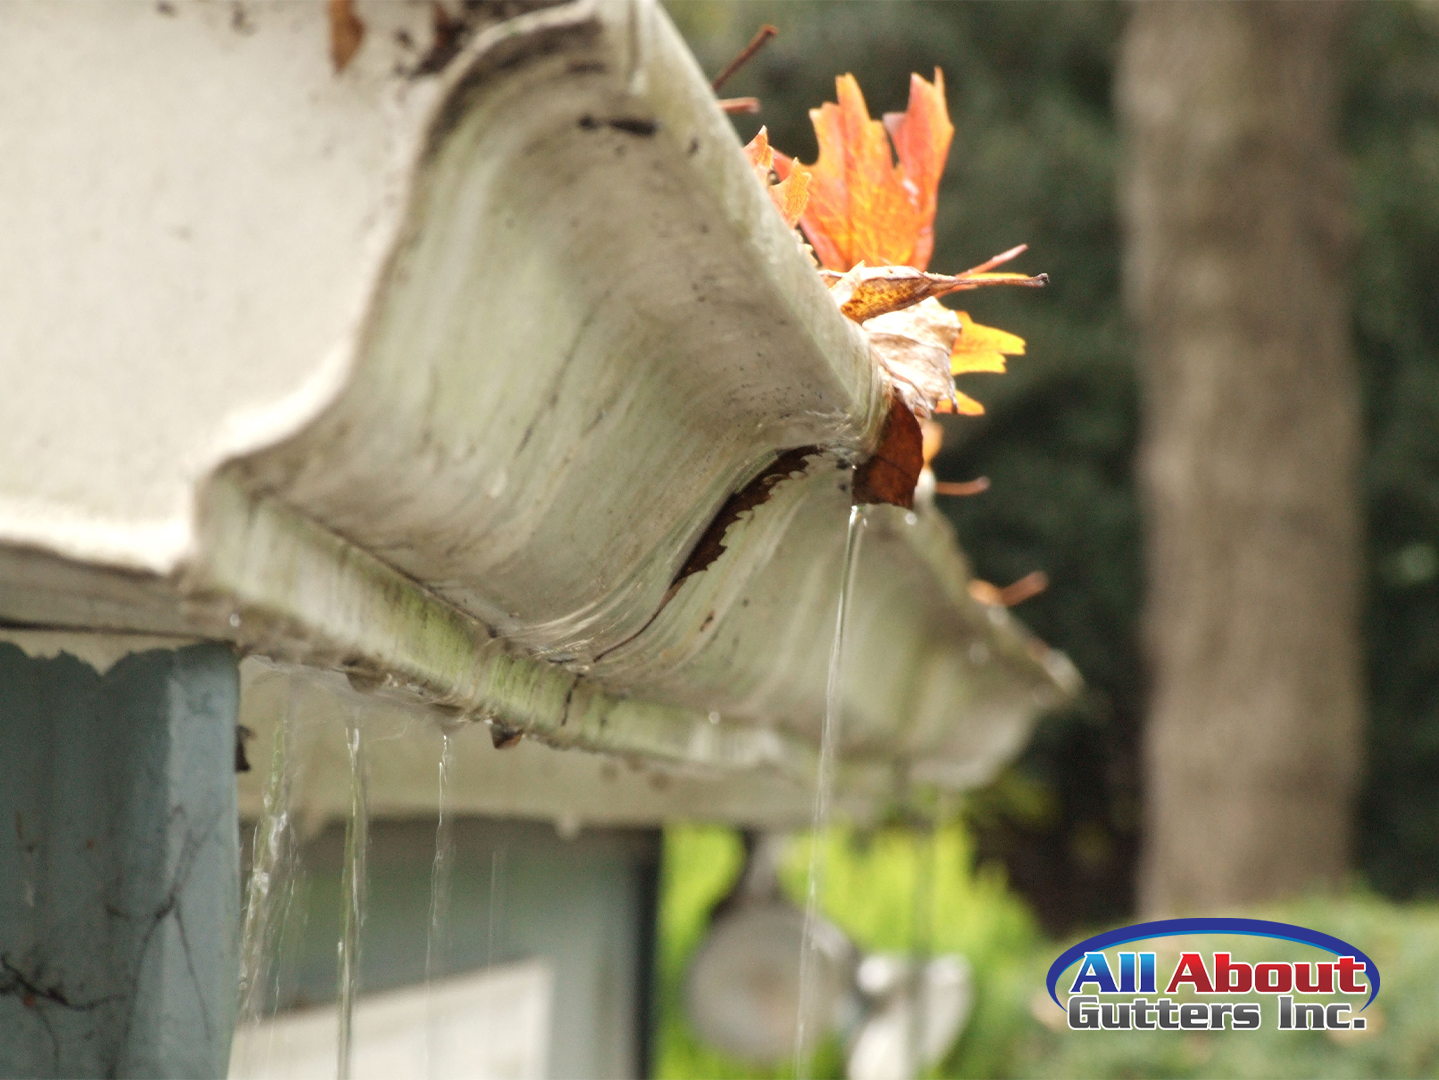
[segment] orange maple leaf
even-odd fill
[[[775,154],[769,142],[766,128],[762,126],[751,142],[744,147],[745,154],[761,184],[767,191],[789,227],[793,228],[800,219],[807,203],[810,180],[810,173],[802,167],[791,167],[780,182],[771,184],[770,175],[775,165]]]
[[[1022,244],[956,276],[925,273],[933,248],[937,192],[954,132],[947,110],[942,72],[936,67],[933,84],[912,74],[907,111],[872,120],[857,82],[849,73],[836,79],[837,101],[809,111],[820,149],[814,166],[805,166],[771,148],[764,128],[745,149],[750,164],[788,223],[799,224],[821,266],[820,271],[840,312],[866,330],[871,353],[891,399],[891,415],[885,429],[904,453],[877,454],[902,476],[894,483],[867,482],[865,500],[909,505],[914,480],[923,466],[918,425],[914,421],[942,411],[980,416],[983,405],[954,389],[953,376],[970,372],[1004,372],[1006,356],[1024,354],[1024,339],[981,324],[938,303],[938,296],[988,285],[1042,286],[1049,278],[993,270],[1026,250]],[[894,421],[897,410],[909,417],[908,425]]]
[[[811,172],[809,203],[799,222],[823,267],[846,272],[862,261],[872,266],[910,266],[923,271],[931,257],[938,186],[954,130],[947,113],[942,72],[936,68],[934,84],[912,74],[908,107],[904,114],[886,114],[883,123],[872,119],[854,76],[847,74],[836,79],[838,105],[830,102],[810,111],[820,150],[814,166],[802,166]],[[797,163],[779,154],[774,163],[780,177],[788,176]]]

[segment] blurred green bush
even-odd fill
[[[974,874],[970,844],[962,826],[952,824],[933,833],[894,828],[863,834],[836,827],[823,838],[821,906],[826,914],[866,950],[963,954],[974,967],[976,1010],[951,1062],[955,1075],[1005,1076],[1027,1024],[1026,1015],[1010,1007],[1016,995],[1022,996],[1033,956],[1044,949],[1032,917],[995,868]],[[732,830],[719,827],[679,826],[666,829],[660,910],[659,1005],[655,1072],[660,1078],[792,1076],[792,1062],[777,1069],[758,1069],[730,1060],[700,1043],[683,1017],[682,989],[687,961],[707,928],[711,908],[730,888],[743,860],[741,841]],[[786,894],[800,907],[804,904],[809,860],[807,842],[795,843],[781,875]],[[842,1077],[844,1063],[838,1046],[830,1043],[815,1060],[814,1077]]]

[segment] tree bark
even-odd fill
[[[1139,871],[1139,903],[1145,913],[1222,913],[1227,907],[1336,883],[1346,870],[1361,739],[1359,392],[1349,341],[1349,203],[1337,129],[1345,9],[1329,3],[1147,3],[1134,7],[1121,54],[1116,97],[1128,151],[1120,205],[1125,228],[1125,300],[1138,332],[1143,391],[1140,485],[1147,526],[1146,638],[1151,694],[1145,741],[1145,847]]]

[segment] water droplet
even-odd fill
[[[507,470],[501,467],[492,474],[486,487],[486,493],[490,499],[498,499],[506,489],[508,480]]]
[[[237,613],[230,613],[228,620],[229,626],[233,629],[239,628],[241,624],[241,616]]]
[[[721,718],[720,714],[716,711],[712,711],[708,713],[708,719],[711,724],[717,724],[720,722]]]

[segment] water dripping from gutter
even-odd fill
[[[451,735],[445,732],[438,769],[438,810],[434,857],[431,875],[429,922],[426,943],[425,978],[427,1023],[425,1045],[425,1075],[434,1080],[435,1043],[439,1034],[432,1001],[433,982],[443,973],[442,958],[447,946],[451,885],[454,857],[453,816],[449,811],[450,772],[453,765],[453,744]]]
[[[867,520],[866,509],[859,504],[850,508],[839,588],[834,636],[830,655],[813,806],[798,989],[798,1009],[794,1055],[796,1080],[807,1080],[813,1060],[813,1042],[818,1042],[807,1029],[813,1013],[817,962],[815,932],[823,873],[823,828],[828,824],[833,783],[834,761],[838,739],[842,704],[842,665],[844,634],[861,540]]]
[[[247,883],[240,949],[237,1028],[251,1028],[278,1003],[282,941],[297,889],[299,873],[299,845],[295,825],[295,777],[296,701],[292,690],[274,731],[269,764],[262,800],[262,814],[253,831],[250,875]],[[257,1044],[247,1041],[242,1059],[236,1062],[235,1075],[244,1076],[266,1072],[272,1046],[267,1045],[264,1064],[252,1060]]]
[[[367,773],[364,742],[359,724],[353,718],[347,727],[347,747],[350,770],[350,803],[345,836],[344,867],[341,892],[341,931],[338,943],[338,964],[337,981],[339,1022],[337,1056],[337,1080],[350,1080],[353,1012],[358,981],[360,953],[360,933],[365,913],[368,828]]]

